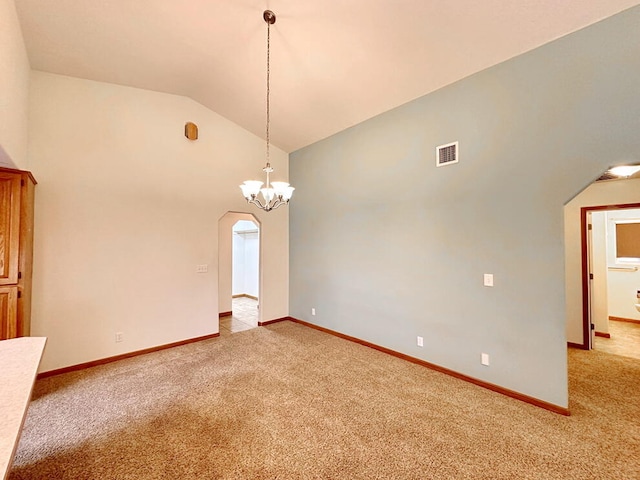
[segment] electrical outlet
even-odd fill
[[[494,278],[493,274],[484,274],[484,286],[491,287],[495,286],[494,285]]]
[[[315,316],[316,315],[316,311],[315,308],[312,308],[311,311],[312,316]]]
[[[115,342],[118,343],[123,342],[123,332],[117,332],[115,335]]]
[[[424,346],[423,341],[423,337],[419,336],[417,336],[417,346],[422,347]]]
[[[481,364],[485,366],[489,366],[490,364],[489,358],[489,354],[483,353],[481,355]]]
[[[208,271],[208,265],[206,264],[196,265],[196,273],[207,273]]]

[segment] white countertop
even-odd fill
[[[46,337],[24,337],[0,341],[0,477],[6,480],[18,443],[22,427],[30,401],[33,386],[46,341]]]

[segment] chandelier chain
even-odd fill
[[[270,160],[269,150],[270,142],[269,128],[270,122],[270,24],[271,23],[267,22],[267,73],[266,78],[267,82],[266,101],[266,158],[268,164]]]
[[[270,164],[270,26],[275,23],[276,17],[274,13],[268,9],[263,12],[263,18],[267,24],[266,95],[266,164],[262,171],[266,173],[266,186],[262,181],[251,180],[245,181],[240,187],[244,196],[248,203],[253,204],[264,211],[269,212],[283,205],[288,204],[295,188],[288,183],[281,181],[270,183],[270,175],[274,170]],[[262,194],[262,199],[257,196]]]

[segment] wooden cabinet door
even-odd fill
[[[0,286],[0,340],[3,340],[17,337],[17,314],[18,286]]]
[[[16,284],[18,282],[20,226],[20,208],[21,180],[20,175],[2,172],[0,172],[0,285]]]

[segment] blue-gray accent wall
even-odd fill
[[[563,407],[568,407],[564,283],[563,205],[611,165],[630,162],[640,163],[640,7],[633,8],[382,114],[289,155],[291,183],[297,188],[290,206],[290,315]],[[435,147],[459,140],[460,163],[436,168]],[[483,287],[483,273],[494,273],[495,287]],[[490,366],[480,365],[481,352],[490,354]],[[416,336],[424,336],[424,348],[416,346]]]

